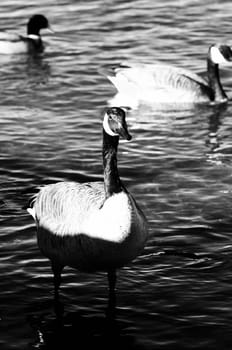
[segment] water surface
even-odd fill
[[[64,318],[61,324],[54,313],[52,276],[49,261],[43,257],[37,247],[34,222],[23,208],[35,187],[61,180],[89,181],[102,179],[101,138],[101,122],[104,109],[116,90],[99,71],[101,67],[129,59],[145,62],[160,60],[188,68],[201,73],[205,71],[205,58],[209,45],[216,42],[231,43],[231,16],[232,4],[228,1],[155,1],[150,0],[120,1],[43,1],[10,1],[2,0],[0,7],[0,28],[24,33],[26,20],[32,13],[43,13],[47,15],[56,34],[43,34],[48,47],[43,57],[0,57],[0,86],[1,92],[0,115],[0,172],[1,176],[0,199],[0,250],[1,326],[0,349],[50,349],[55,346],[66,349],[79,349],[99,346],[103,349],[227,349],[231,349],[232,289],[231,189],[232,181],[232,102],[225,106],[197,107],[193,109],[160,111],[152,106],[141,106],[128,114],[128,122],[133,141],[120,143],[118,158],[121,178],[143,209],[149,221],[150,239],[143,254],[130,265],[122,269],[118,274],[116,319],[109,321],[105,314],[107,303],[107,281],[104,273],[89,275],[65,268],[60,301],[64,307]],[[228,93],[232,98],[232,72],[229,67],[222,71],[222,81]]]

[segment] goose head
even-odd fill
[[[31,17],[27,25],[27,34],[30,35],[39,35],[41,29],[50,29],[49,23],[46,17],[40,14],[36,14]]]
[[[104,116],[103,125],[103,127],[106,133],[111,136],[121,136],[122,138],[127,140],[131,140],[132,136],[129,134],[126,121],[126,115],[125,111],[121,108],[117,107],[112,107],[107,110]]]
[[[232,51],[230,47],[226,45],[214,44],[216,45],[212,45],[209,49],[209,58],[214,64],[231,65],[232,63]]]

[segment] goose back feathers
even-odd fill
[[[219,70],[219,64],[224,65],[231,64],[232,54],[230,47],[223,45],[212,45],[209,49],[207,57],[207,80],[189,70],[162,64],[139,64],[126,62],[116,67],[107,75],[109,79],[117,89],[120,94],[127,96],[129,100],[133,99],[155,103],[193,103],[216,102],[222,103],[228,100],[220,81]]]

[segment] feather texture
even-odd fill
[[[179,98],[183,102],[192,102],[196,101],[204,102],[209,100],[209,96],[212,92],[206,80],[186,69],[178,68],[167,65],[151,65],[127,63],[114,69],[115,76],[108,76],[108,77],[120,93],[133,96],[138,99],[151,101],[160,103],[165,102],[173,103],[178,101]]]
[[[132,260],[140,253],[144,246],[148,236],[147,222],[145,217],[132,196],[124,187],[119,177],[117,167],[117,150],[119,134],[126,139],[130,139],[125,120],[125,112],[119,108],[110,108],[104,117],[103,130],[103,156],[104,182],[89,182],[85,183],[71,182],[60,182],[45,186],[32,199],[28,211],[34,217],[37,227],[38,244],[43,254],[51,260],[55,275],[55,281],[60,274],[60,267],[67,265],[85,271],[94,271],[98,270],[111,271],[124,265]]]
[[[104,184],[100,182],[85,183],[81,184],[74,182],[62,182],[51,185],[45,186],[39,193],[32,203],[33,207],[33,213],[36,213],[36,219],[39,226],[50,231],[59,236],[85,234],[90,237],[99,238],[110,241],[119,242],[129,235],[134,220],[136,223],[136,216],[140,215],[134,203],[132,196],[123,191],[113,195],[106,199],[105,196]]]
[[[40,226],[48,229],[55,234],[61,236],[68,235],[73,235],[83,233],[82,228],[84,224],[85,218],[90,216],[95,211],[100,209],[104,201],[104,190],[103,183],[94,182],[81,184],[76,182],[60,182],[51,185],[45,186],[38,194],[33,206],[36,213],[36,218]]]
[[[162,64],[139,64],[131,62],[125,62],[114,68],[110,73],[106,73],[107,77],[113,84],[119,92],[119,96],[113,101],[123,101],[125,104],[127,99],[135,106],[139,103],[135,101],[155,103],[165,103],[172,104],[216,102],[223,103],[228,100],[221,84],[219,74],[219,64],[226,65],[231,64],[232,54],[230,47],[223,45],[212,45],[209,49],[207,57],[207,70],[208,80],[203,79],[202,77],[194,73],[189,70]]]

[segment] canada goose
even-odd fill
[[[126,123],[124,110],[113,106],[106,111],[103,122],[103,158],[104,182],[90,182],[86,183],[68,182],[60,182],[43,187],[40,191],[31,201],[28,211],[34,218],[37,226],[37,235],[39,248],[44,255],[50,259],[54,276],[55,293],[57,294],[61,279],[61,273],[64,266],[69,266],[86,272],[103,271],[108,272],[109,288],[110,292],[114,291],[116,279],[116,269],[121,267],[133,260],[142,250],[147,239],[148,233],[146,218],[133,197],[124,186],[118,174],[117,161],[117,149],[120,136],[127,140],[131,139]]]
[[[219,64],[224,65],[231,64],[232,58],[232,52],[229,46],[216,44],[209,47],[207,58],[207,70],[208,80],[203,79],[202,77],[188,70],[167,65],[157,64],[140,64],[126,63],[113,68],[110,74],[106,74],[108,78],[118,90],[119,94],[126,96],[129,100],[134,100],[155,103],[204,103],[208,102],[221,103],[227,102],[228,98],[221,84],[219,74]]]
[[[51,31],[48,21],[46,17],[40,14],[36,14],[31,17],[28,22],[27,27],[27,35],[11,34],[12,33],[2,32],[0,34],[0,54],[18,54],[38,52],[42,52],[44,49],[44,47],[40,33],[40,29],[47,29]]]

